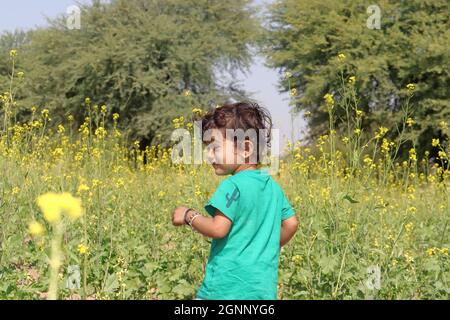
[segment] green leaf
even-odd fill
[[[355,204],[353,203],[358,203],[360,202],[354,199],[349,195],[348,194],[344,196],[343,199],[348,200],[346,201],[350,201],[348,202]]]
[[[111,293],[115,291],[119,286],[119,283],[116,274],[109,274],[107,278],[105,284],[105,286],[103,290],[106,293]]]
[[[320,267],[321,267],[322,271],[324,274],[328,274],[335,270],[338,265],[338,261],[339,263],[337,256],[333,255],[335,256],[322,256],[319,260],[318,262]]]

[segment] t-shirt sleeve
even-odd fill
[[[281,219],[284,220],[285,220],[293,216],[294,216],[295,213],[283,191],[282,196],[282,206]]]
[[[222,181],[208,202],[205,206],[205,210],[213,217],[217,208],[219,210],[233,222],[237,214],[239,206],[240,194],[239,188],[233,182],[228,179]]]

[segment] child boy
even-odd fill
[[[286,198],[282,189],[270,176],[260,169],[261,158],[267,145],[264,138],[270,138],[272,122],[267,111],[254,103],[243,102],[221,106],[207,113],[202,120],[203,138],[212,142],[208,147],[208,159],[214,168],[217,175],[231,175],[223,180],[204,208],[211,217],[206,217],[190,208],[182,206],[175,209],[172,215],[172,221],[175,226],[188,224],[195,230],[205,236],[213,239],[203,282],[197,293],[198,299],[222,299],[226,300],[239,299],[276,299],[280,248],[292,238],[297,230],[298,222],[294,212]],[[257,132],[235,142],[236,135],[229,134],[240,130],[248,133]]]

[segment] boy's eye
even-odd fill
[[[210,147],[208,148],[214,151],[218,150],[220,149],[220,145],[216,144],[213,144],[207,147]]]

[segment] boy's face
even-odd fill
[[[208,160],[212,165],[217,175],[228,175],[234,173],[239,166],[245,163],[245,158],[246,154],[244,150],[240,150],[233,141],[224,138],[222,131],[213,128],[211,136],[212,138],[207,148],[208,152]]]

